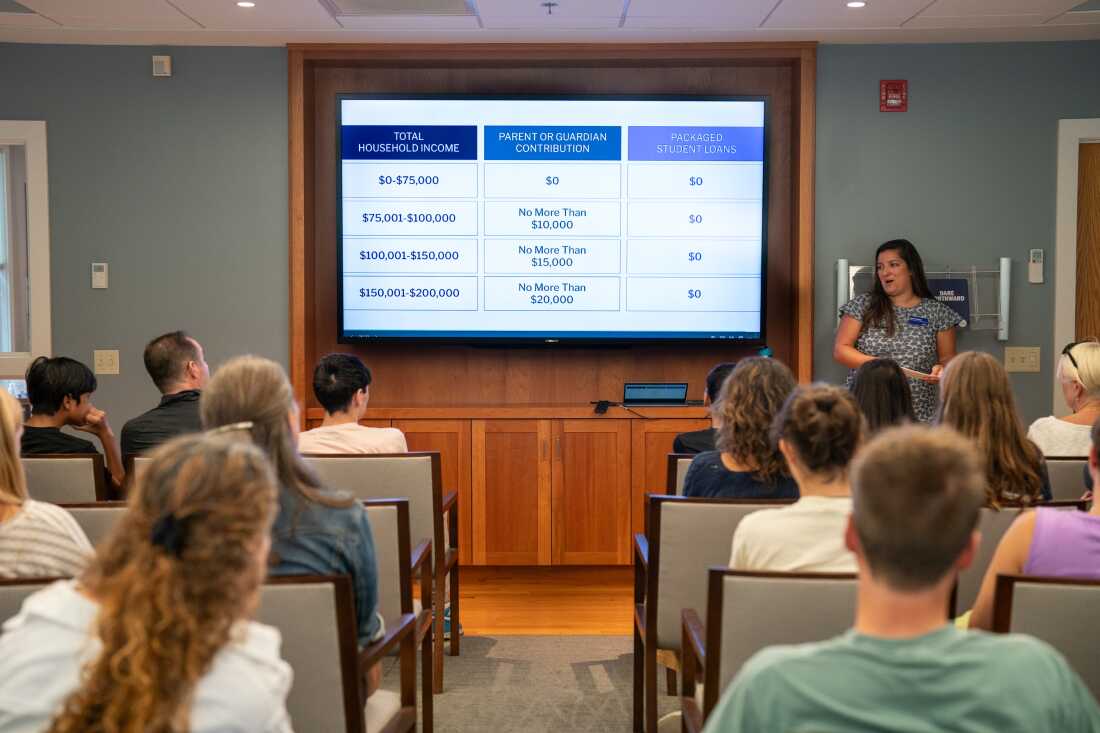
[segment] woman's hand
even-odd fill
[[[941,379],[943,368],[942,364],[936,364],[931,368],[929,375],[921,377],[922,381],[930,383],[938,383]]]

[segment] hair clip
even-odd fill
[[[175,557],[180,558],[186,545],[189,522],[189,518],[178,518],[172,513],[163,516],[154,523],[150,536],[150,540],[153,545],[163,549]]]
[[[207,433],[210,435],[219,435],[237,431],[249,431],[254,427],[254,423],[251,421],[242,421],[239,422],[228,424],[212,429]]]

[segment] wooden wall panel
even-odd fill
[[[701,392],[704,375],[713,364],[754,351],[730,345],[557,348],[474,347],[455,345],[341,345],[337,343],[335,95],[340,92],[630,94],[769,95],[771,104],[768,154],[767,339],[776,356],[791,364],[803,379],[809,379],[812,344],[812,231],[814,52],[813,44],[704,44],[692,46],[567,46],[534,44],[521,46],[292,47],[291,115],[305,114],[305,122],[291,122],[291,180],[292,374],[299,399],[307,406],[315,404],[303,381],[318,357],[333,350],[355,351],[369,363],[377,378],[372,388],[372,406],[575,404],[619,397],[624,381],[688,381],[693,395]],[[297,145],[293,136],[303,135],[304,145]]]
[[[630,420],[560,420],[553,423],[552,535],[553,563],[569,565],[595,565],[628,564],[630,557],[629,461],[630,449]]]
[[[439,451],[441,459],[441,469],[444,493],[456,491],[459,497],[458,528],[459,558],[461,563],[468,564],[473,561],[472,532],[471,439],[471,424],[469,420],[395,420],[392,425],[403,431],[410,451]]]
[[[645,493],[663,493],[667,483],[667,455],[671,452],[676,434],[710,428],[710,418],[690,420],[682,419],[631,420],[631,488],[630,497],[632,534],[644,532]]]
[[[1076,339],[1100,337],[1100,143],[1081,144],[1079,159],[1077,263],[1076,306]]]
[[[473,522],[473,563],[478,564],[501,565],[547,565],[551,563],[550,542],[550,463],[549,450],[551,426],[549,420],[474,420],[472,424]]]

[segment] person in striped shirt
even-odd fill
[[[92,552],[92,547],[84,533],[70,514],[58,506],[29,499],[20,456],[20,442],[22,431],[22,408],[6,390],[0,390],[0,578],[39,577],[72,577],[83,570]]]

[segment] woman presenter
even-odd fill
[[[840,309],[841,320],[834,345],[834,359],[850,369],[847,382],[850,388],[855,370],[864,363],[876,358],[892,359],[899,364],[909,379],[914,412],[918,420],[928,422],[933,419],[937,406],[937,385],[944,366],[956,353],[956,327],[962,320],[958,314],[932,297],[926,278],[921,257],[912,243],[904,239],[895,239],[880,245],[876,251],[876,277],[872,291],[855,297]]]

